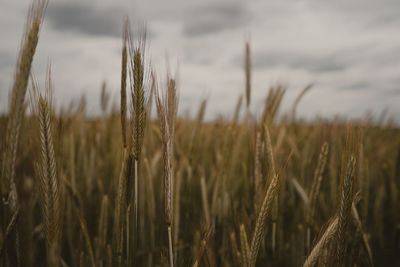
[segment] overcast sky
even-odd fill
[[[400,122],[400,0],[320,1],[316,0],[246,1],[226,1],[150,0],[136,1],[55,0],[49,2],[32,70],[43,87],[47,61],[51,60],[56,103],[65,106],[73,99],[79,99],[82,94],[86,94],[89,112],[95,114],[99,112],[99,99],[101,84],[105,80],[115,102],[119,102],[122,21],[125,14],[129,15],[134,30],[140,21],[146,21],[148,34],[148,55],[159,76],[164,78],[168,65],[172,73],[179,72],[180,114],[188,110],[194,115],[203,98],[209,98],[207,113],[208,118],[221,114],[227,116],[231,115],[239,95],[244,92],[244,42],[250,39],[252,58],[252,109],[256,115],[261,111],[263,101],[271,85],[282,83],[288,87],[283,104],[284,110],[289,108],[297,95],[310,82],[316,85],[304,98],[298,108],[298,115],[308,118],[319,116],[328,117],[335,115],[358,117],[370,110],[376,117],[386,109]],[[12,84],[16,61],[30,0],[0,0],[0,111],[7,111],[9,94]]]

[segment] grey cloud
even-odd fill
[[[355,66],[365,66],[369,65],[378,66],[387,66],[391,64],[398,64],[400,57],[398,56],[399,47],[395,46],[390,48],[382,47],[378,47],[369,44],[355,45],[351,47],[339,49],[332,51],[315,51],[303,50],[297,51],[287,48],[280,49],[276,48],[266,51],[265,50],[252,52],[252,68],[259,69],[281,67],[287,67],[291,69],[301,69],[309,71],[315,74],[322,74],[327,73],[342,72]],[[240,55],[233,58],[233,64],[239,66],[243,66],[243,56]]]
[[[13,67],[15,63],[13,57],[8,53],[0,51],[0,70],[2,70],[6,68]]]
[[[313,54],[304,54],[296,53],[285,51],[272,51],[270,52],[263,52],[257,53],[252,56],[252,65],[254,69],[270,68],[282,66],[288,67],[294,69],[303,69],[308,70],[312,72],[319,73],[333,72],[344,71],[347,67],[348,63],[344,60],[334,56],[335,55],[328,55],[320,56]],[[235,61],[237,62],[240,60],[236,59]]]
[[[358,94],[363,95],[368,94],[372,94],[376,97],[384,97],[382,98],[391,97],[395,97],[400,96],[400,79],[398,78],[387,79],[386,83],[384,83],[369,79],[368,77],[358,78],[353,80],[349,80],[345,81],[345,84],[334,87],[339,91],[345,92],[348,91],[354,91]]]
[[[249,11],[244,4],[237,2],[221,2],[219,3],[211,3],[205,6],[195,8],[189,11],[184,23],[183,34],[187,36],[197,36],[220,32],[224,30],[236,28],[246,24],[251,18]]]
[[[373,19],[373,21],[372,22],[367,24],[367,27],[375,27],[385,25],[392,25],[396,24],[398,25],[400,21],[400,19],[397,13],[393,14],[385,14]]]
[[[390,90],[386,90],[386,95],[390,97],[395,96],[400,96],[400,86],[397,86],[397,87],[389,89]]]
[[[370,88],[371,84],[366,81],[358,81],[353,83],[348,86],[348,89],[357,90],[364,90]]]
[[[319,1],[312,1],[312,7],[316,8],[320,11],[321,10],[327,10],[336,14],[341,14],[356,20],[362,20],[366,22],[375,22],[377,26],[380,23],[384,23],[393,21],[398,15],[398,11],[400,7],[400,2],[397,0],[383,0],[379,1],[371,0],[354,0],[352,1],[332,1],[328,3],[323,3]]]
[[[400,96],[400,77],[397,77],[388,82],[385,89],[381,90],[382,95],[384,95],[390,97],[396,97]],[[378,89],[382,89],[380,88],[378,87]]]
[[[84,4],[80,4],[76,2],[54,2],[49,5],[46,13],[46,17],[50,22],[53,28],[60,31],[67,31],[78,32],[83,34],[92,35],[121,36],[121,29],[123,14],[124,14],[123,10],[114,8],[99,8],[94,5]]]
[[[322,58],[316,59],[314,58],[309,61],[297,62],[298,66],[296,67],[303,67],[315,73],[339,72],[346,70],[347,66],[348,65],[344,62],[340,60],[336,60],[332,58]]]
[[[348,92],[352,91],[357,93],[358,94],[369,94],[373,92],[375,91],[373,90],[380,89],[376,87],[377,85],[370,81],[363,80],[359,80],[359,78],[354,78],[353,80],[349,80],[343,81],[343,84],[336,84],[334,88],[338,92]],[[382,93],[386,91],[385,89]]]
[[[395,64],[397,65],[400,61],[400,45],[395,45],[392,47],[387,47],[383,46],[381,47],[377,47],[370,57],[369,63],[374,66],[379,66],[391,64]]]

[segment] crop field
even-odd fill
[[[33,3],[29,12],[15,71],[7,113],[0,116],[0,184],[1,188],[0,211],[0,266],[242,266],[400,266],[400,130],[389,119],[382,124],[367,118],[352,121],[341,119],[304,121],[296,117],[297,105],[312,86],[304,88],[288,112],[282,113],[280,107],[286,88],[282,85],[272,86],[266,96],[262,116],[256,117],[250,110],[252,73],[250,43],[245,43],[243,75],[247,78],[242,97],[238,96],[235,112],[228,117],[206,121],[207,100],[199,99],[195,118],[179,117],[179,83],[172,74],[157,74],[146,60],[145,29],[137,36],[132,36],[128,18],[121,25],[121,68],[115,71],[121,75],[120,91],[121,101],[119,106],[111,105],[110,93],[104,83],[98,103],[102,115],[93,118],[87,115],[86,98],[61,110],[55,107],[50,63],[45,81],[36,79],[30,72],[48,2],[39,0]]]

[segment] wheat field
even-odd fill
[[[317,120],[306,122],[295,117],[298,104],[312,86],[305,87],[288,113],[280,113],[280,107],[286,88],[279,84],[270,88],[265,100],[262,116],[257,117],[248,109],[251,102],[251,46],[245,43],[244,55],[246,84],[231,117],[204,121],[208,101],[199,99],[197,114],[194,119],[178,117],[179,91],[175,77],[168,73],[165,80],[160,80],[145,58],[145,28],[138,36],[132,36],[128,18],[121,25],[121,68],[115,71],[121,75],[120,106],[112,105],[107,85],[102,85],[99,104],[103,115],[89,119],[85,99],[60,110],[53,105],[53,86],[50,63],[45,81],[37,80],[30,72],[47,4],[46,0],[38,0],[33,3],[28,16],[16,67],[8,111],[0,117],[1,162],[0,243],[0,266],[252,266],[400,266],[400,132],[395,124],[388,122],[379,124],[368,118],[355,121],[338,120]]]

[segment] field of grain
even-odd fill
[[[352,122],[340,120],[305,122],[296,118],[296,107],[310,87],[304,89],[287,114],[280,114],[280,104],[285,95],[285,87],[279,85],[270,88],[261,117],[257,118],[250,112],[251,92],[251,60],[250,43],[244,47],[246,85],[231,118],[204,121],[208,101],[200,99],[196,118],[192,119],[176,116],[179,105],[179,89],[173,76],[168,73],[166,81],[161,81],[145,59],[145,31],[137,38],[132,37],[128,20],[122,25],[121,66],[121,102],[119,107],[111,106],[110,96],[104,84],[99,102],[103,114],[95,118],[87,118],[85,99],[67,109],[57,109],[52,103],[53,84],[49,64],[46,81],[38,81],[31,74],[31,67],[47,2],[38,0],[32,5],[16,66],[14,83],[11,89],[8,113],[0,117],[1,162],[0,243],[0,266],[249,266],[399,266],[400,261],[400,132],[395,124],[388,122],[379,124],[367,118]]]

